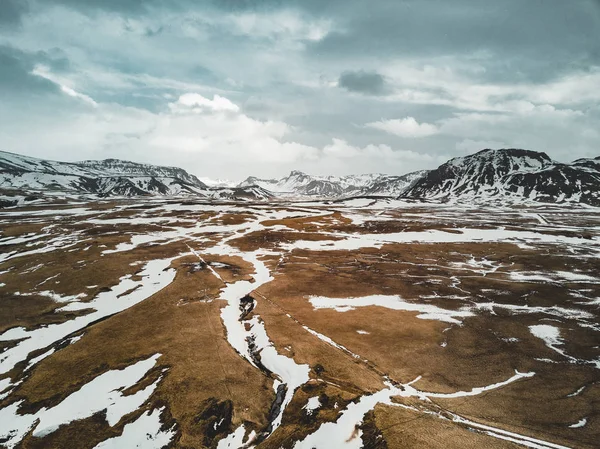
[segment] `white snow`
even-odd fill
[[[30,330],[21,327],[9,329],[0,335],[0,341],[6,341],[22,339],[19,343],[0,354],[0,374],[8,372],[19,362],[26,359],[29,353],[35,350],[44,348],[85,327],[90,323],[99,319],[122,311],[146,299],[171,283],[175,276],[175,270],[168,268],[173,258],[149,261],[139,274],[141,281],[133,281],[130,276],[122,277],[120,283],[107,292],[102,292],[93,300],[85,303],[75,302],[69,303],[60,310],[67,310],[96,309],[92,313],[58,324],[54,324]]]
[[[357,359],[361,359],[361,357],[344,346],[337,343],[330,338],[304,325],[303,328],[310,333],[326,343],[332,346],[345,352],[353,357]]]
[[[562,355],[565,355],[563,351],[557,348],[557,346],[561,346],[564,343],[560,336],[560,331],[557,327],[550,325],[542,324],[538,325],[529,326],[530,331],[534,336],[543,340],[548,347]]]
[[[542,273],[530,272],[510,272],[510,278],[519,281],[538,281],[543,283],[548,282],[560,282],[583,283],[595,283],[600,282],[600,278],[584,274],[564,271],[556,271],[554,272],[546,272]]]
[[[389,243],[411,243],[415,242],[432,243],[457,243],[480,242],[508,242],[521,243],[525,241],[530,243],[567,244],[587,247],[592,244],[597,244],[599,239],[595,238],[591,241],[583,238],[544,234],[531,231],[525,231],[507,230],[502,228],[492,229],[457,228],[448,233],[442,230],[412,231],[383,234],[362,234],[358,235],[342,234],[329,234],[336,237],[346,237],[341,240],[328,240],[310,241],[300,240],[290,243],[282,244],[281,247],[290,251],[294,249],[305,249],[317,251],[346,250],[354,250],[371,247],[378,248]]]
[[[427,397],[432,398],[457,398],[462,397],[475,396],[487,391],[496,389],[509,384],[520,379],[532,377],[536,374],[533,372],[522,373],[516,370],[515,371],[515,375],[508,379],[504,381],[493,384],[483,387],[476,387],[469,391],[460,391],[452,393],[425,393]]]
[[[260,353],[260,359],[262,364],[269,370],[277,375],[286,386],[287,391],[281,405],[281,411],[277,417],[272,421],[272,430],[277,429],[281,423],[283,412],[292,399],[296,389],[298,388],[309,380],[310,367],[306,364],[298,365],[292,358],[279,354],[268,337],[264,324],[260,322],[258,316],[254,316],[251,320],[247,321],[251,324],[250,332],[255,338],[255,343]],[[274,390],[277,391],[278,383],[276,382],[273,386]]]
[[[444,309],[428,304],[410,303],[395,295],[371,295],[371,296],[348,298],[333,298],[314,296],[309,297],[309,300],[315,309],[319,309],[332,308],[339,312],[346,312],[360,307],[375,306],[383,307],[394,310],[418,312],[417,318],[442,321],[455,324],[459,324],[462,322],[458,318],[462,318],[474,316],[474,313],[468,310],[460,310],[456,311]]]
[[[241,425],[232,433],[226,437],[220,440],[217,446],[217,449],[239,449],[247,446],[254,440],[256,435],[254,431],[251,431],[247,439],[243,440],[246,432],[243,425]]]
[[[576,423],[569,426],[569,428],[579,428],[584,427],[587,423],[587,418],[583,418]]]
[[[317,396],[309,398],[307,404],[302,408],[307,411],[305,412],[310,415],[321,406],[321,404],[318,396]]]
[[[418,390],[411,386],[421,378],[419,377],[413,381],[397,387],[386,381],[386,388],[370,395],[362,396],[358,402],[350,403],[335,422],[323,423],[318,430],[301,441],[296,442],[293,449],[359,449],[363,447],[361,436],[362,432],[359,427],[363,420],[365,415],[379,403],[395,406],[409,407],[392,401],[393,396],[408,397],[414,397],[427,402],[430,397],[438,397],[436,393],[429,393]],[[427,412],[444,419],[448,419],[465,424],[469,427],[480,429],[493,437],[513,441],[526,446],[539,449],[569,449],[563,446],[558,445],[467,420],[457,415],[448,412],[444,415],[434,412]],[[501,387],[524,378],[532,377],[534,373],[517,373],[506,381],[474,389],[469,392],[460,392],[451,397],[458,397],[475,395]],[[416,409],[422,412],[422,409]]]
[[[576,396],[580,394],[585,390],[586,386],[583,386],[574,392],[567,395],[567,397],[572,397]]]
[[[54,348],[51,348],[51,349],[38,356],[34,358],[29,361],[27,367],[23,370],[25,371],[29,370],[31,368],[42,360],[51,355],[55,352]]]
[[[64,296],[56,293],[53,291],[45,290],[47,291],[34,292],[22,293],[18,292],[14,293],[19,296],[42,296],[47,297],[58,303],[67,303],[81,299],[86,297],[88,295],[84,293],[74,295]]]
[[[117,424],[122,417],[138,409],[153,393],[160,379],[132,395],[124,396],[122,391],[137,384],[155,364],[161,354],[156,354],[147,359],[140,361],[121,370],[114,370],[103,373],[68,396],[57,405],[48,409],[43,408],[34,414],[18,414],[20,402],[16,402],[0,410],[0,422],[4,423],[0,431],[0,438],[6,439],[6,447],[11,448],[15,447],[30,429],[33,429],[33,436],[42,437],[55,431],[61,426],[71,422],[89,417],[102,410],[106,410],[106,420],[111,427]]]
[[[283,412],[291,400],[296,389],[309,379],[309,365],[297,365],[293,359],[278,353],[268,338],[264,325],[256,315],[252,320],[244,322],[240,321],[240,299],[247,295],[265,283],[273,279],[265,264],[258,259],[258,252],[244,253],[235,253],[254,265],[255,271],[252,282],[243,280],[228,284],[222,289],[220,297],[228,303],[221,311],[221,316],[227,330],[227,339],[230,344],[238,353],[252,364],[256,366],[250,355],[248,344],[248,338],[254,338],[256,346],[259,351],[262,364],[280,378],[282,382],[286,384],[287,392],[282,404],[280,414],[273,420],[272,427],[274,431],[280,424]],[[219,252],[228,251],[234,252],[233,248],[221,246],[211,250]],[[244,323],[250,323],[250,329],[247,329]]]
[[[10,377],[6,377],[8,378],[0,379],[0,393],[7,389],[11,384],[11,379]]]
[[[566,308],[557,306],[540,306],[518,305],[498,303],[489,302],[491,303],[477,303],[472,306],[474,310],[488,310],[493,311],[494,308],[499,308],[504,309],[516,314],[544,314],[556,317],[579,320],[586,320],[593,319],[594,315],[583,310]]]
[[[176,432],[171,429],[164,431],[160,430],[161,426],[160,417],[163,408],[156,409],[151,412],[147,411],[133,422],[124,426],[123,432],[120,436],[108,439],[98,444],[94,449],[121,449],[125,448],[156,449],[161,449],[169,444]]]
[[[349,449],[361,449],[363,446],[362,437],[362,431],[357,429],[366,414],[371,410],[379,403],[391,404],[391,397],[400,391],[393,387],[389,387],[371,395],[362,396],[358,402],[349,404],[343,412],[336,422],[328,422],[321,425],[318,430],[308,436],[303,440],[295,443],[294,449],[336,449],[340,448]]]

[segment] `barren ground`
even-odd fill
[[[550,206],[487,209],[362,199],[331,203],[210,203],[170,200],[107,201],[0,210],[0,447],[34,448],[83,448],[135,447],[380,448],[595,448],[600,440],[600,216],[597,209]]]

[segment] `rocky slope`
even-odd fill
[[[514,202],[527,201],[561,203],[583,203],[593,205],[600,205],[600,158],[592,159],[580,159],[568,164],[559,163],[552,160],[545,153],[518,149],[508,149],[492,150],[486,149],[472,155],[452,159],[424,175],[402,193],[401,197],[436,199],[447,201],[470,201],[474,202],[507,201]]]
[[[363,195],[374,196],[397,196],[401,194],[410,186],[419,179],[423,177],[428,172],[424,170],[413,172],[400,176],[383,175],[362,191]]]

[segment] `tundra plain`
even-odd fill
[[[148,448],[455,448],[594,448],[600,438],[600,214],[595,207],[550,205],[502,207],[467,206],[362,198],[335,202],[232,202],[177,200],[109,200],[24,207],[0,210],[0,446],[10,448],[73,448],[139,447]]]

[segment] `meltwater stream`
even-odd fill
[[[275,391],[278,403],[271,409],[270,424],[266,434],[271,433],[280,426],[283,412],[292,399],[296,389],[309,380],[310,367],[306,364],[299,365],[292,358],[279,354],[268,337],[264,324],[256,314],[249,320],[243,320],[244,308],[241,303],[242,299],[246,297],[252,292],[273,279],[269,270],[259,258],[262,252],[241,252],[227,245],[222,244],[206,251],[209,253],[233,256],[238,256],[253,265],[255,272],[252,277],[252,281],[242,280],[228,284],[221,290],[220,298],[228,303],[221,311],[221,317],[227,331],[227,341],[241,356],[258,369],[267,370],[277,377],[273,387]],[[235,432],[220,442],[219,447],[229,447],[234,441],[238,444],[243,441],[244,431],[240,430],[243,426],[239,427]]]

